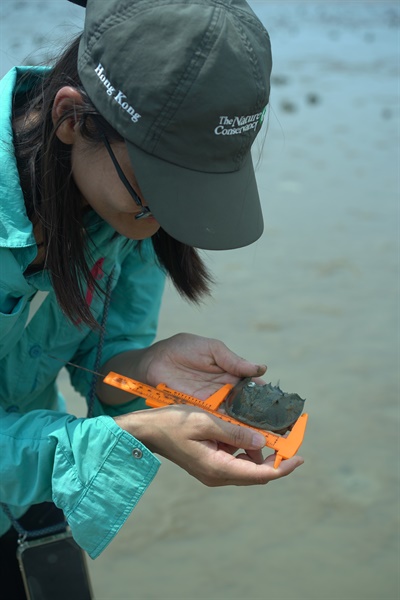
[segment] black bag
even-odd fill
[[[74,598],[81,600],[92,600],[93,598],[84,552],[73,539],[70,530],[42,538],[31,540],[21,541],[17,550],[17,556],[28,600],[70,600]]]

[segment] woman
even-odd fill
[[[50,501],[63,512],[79,545],[94,559],[112,540],[156,474],[160,463],[153,453],[169,458],[208,486],[262,484],[290,473],[303,462],[298,456],[284,462],[274,471],[272,458],[262,459],[264,438],[243,427],[223,422],[198,409],[182,406],[145,410],[143,399],[130,397],[94,379],[91,372],[116,371],[154,386],[161,382],[204,400],[225,383],[236,383],[241,377],[260,377],[267,369],[236,356],[220,341],[184,334],[153,344],[165,272],[184,297],[195,302],[208,292],[211,279],[195,248],[226,249],[252,244],[263,232],[262,217],[250,152],[268,103],[271,62],[268,34],[244,0],[226,4],[214,0],[174,2],[139,0],[133,2],[88,0],[83,36],[73,42],[52,68],[15,68],[1,81],[1,182],[0,365],[2,376],[0,437],[2,464],[0,498],[8,513],[29,527],[55,519],[47,517]],[[87,398],[92,418],[79,419],[67,414],[55,383],[59,370],[66,364],[74,387]],[[1,547],[9,553],[10,521],[6,514],[0,514]],[[245,452],[232,456],[240,448]]]

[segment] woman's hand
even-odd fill
[[[267,367],[263,365],[257,365],[240,357],[228,349],[224,343],[218,340],[190,334],[181,333],[165,340],[160,341],[145,349],[128,351],[114,357],[101,367],[102,373],[113,371],[155,387],[162,382],[171,388],[203,400],[209,397],[225,384],[236,384],[241,378],[252,377],[258,383],[264,383],[260,378],[266,371]],[[99,381],[97,388],[98,396],[104,404],[115,405],[125,403],[130,399],[128,394]]]
[[[221,420],[197,408],[179,405],[175,405],[148,411],[139,411],[122,416],[115,419],[120,426],[139,440],[152,451],[157,453],[172,461],[207,486],[242,485],[264,484],[287,475],[303,463],[303,459],[298,456],[282,461],[277,469],[273,469],[274,457],[273,453],[264,460],[260,451],[265,444],[264,436],[244,426],[235,425]],[[232,456],[239,449],[245,450],[237,456]]]
[[[219,340],[181,333],[159,342],[148,348],[143,358],[143,365],[146,382],[154,386],[160,383],[164,383],[169,387],[201,399],[206,399],[225,384],[234,384],[244,377],[260,378],[266,371],[267,367],[263,365],[257,365],[240,357],[228,349],[224,343]]]
[[[289,474],[304,461],[298,456],[281,462],[277,470],[273,468],[274,454],[263,460],[261,449],[266,445],[264,436],[245,426],[231,424],[193,406],[173,405],[168,407],[131,413],[115,419],[117,423],[151,450],[171,460],[207,486],[263,484]],[[179,334],[143,350],[115,357],[106,367],[154,386],[162,382],[169,387],[201,399],[207,398],[226,383],[236,384],[243,377],[259,378],[266,370],[266,366],[253,364],[231,352],[221,341],[188,334]],[[245,451],[234,457],[239,448]]]

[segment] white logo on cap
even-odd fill
[[[214,130],[215,135],[237,135],[250,130],[256,130],[258,124],[262,122],[265,112],[265,108],[263,111],[252,115],[228,117],[229,116],[219,116],[219,125]]]
[[[99,79],[103,84],[106,89],[108,95],[114,99],[118,103],[120,107],[130,115],[131,121],[136,123],[141,116],[134,108],[127,100],[127,96],[121,90],[117,90],[111,83],[107,77],[105,73],[104,68],[100,62],[94,71]]]

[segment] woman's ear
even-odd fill
[[[80,92],[75,88],[69,86],[65,86],[58,91],[54,99],[52,110],[52,120],[55,127],[66,113],[71,111],[77,104],[81,105],[83,101]],[[70,145],[74,143],[78,132],[77,126],[77,119],[71,116],[60,123],[56,130],[57,137],[65,144]]]

